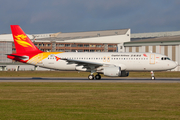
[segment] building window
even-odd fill
[[[50,47],[52,45],[50,44],[46,44],[47,47]]]
[[[96,52],[101,52],[101,50],[96,50]]]
[[[113,48],[113,45],[108,45],[109,48]]]
[[[96,47],[101,47],[103,45],[96,45]]]
[[[64,44],[58,44],[55,46],[64,47]]]
[[[83,52],[83,50],[78,50],[78,52]]]
[[[65,44],[65,47],[70,47],[70,44]]]
[[[90,47],[96,47],[96,45],[90,45]]]
[[[85,49],[84,52],[88,52],[90,51]]]
[[[71,47],[77,47],[77,45],[75,44],[71,44]]]
[[[78,44],[78,47],[83,47],[83,44]]]
[[[76,50],[72,49],[71,52],[76,52]]]
[[[89,47],[89,44],[84,44],[84,47]]]

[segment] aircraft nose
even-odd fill
[[[177,67],[178,65],[178,63],[177,62],[173,62],[172,60],[170,67],[171,65],[172,69]]]

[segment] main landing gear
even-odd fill
[[[89,81],[90,80],[94,80],[94,78],[97,80],[100,80],[101,79],[101,75],[97,74],[98,75],[95,75],[95,78],[94,75],[92,74],[88,76]]]
[[[151,79],[154,80],[155,80],[154,72],[152,70],[151,72]]]

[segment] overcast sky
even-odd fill
[[[180,0],[0,0],[0,34],[5,33],[10,33],[10,25],[15,24],[20,25],[25,32],[29,34],[49,33],[64,32],[68,32],[91,31],[104,30],[119,29],[130,28],[132,33],[154,32],[175,31],[180,31]]]

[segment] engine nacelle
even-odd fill
[[[121,68],[119,67],[104,67],[104,71],[103,72],[105,76],[118,77],[122,76],[121,75]]]
[[[104,69],[103,73],[105,76],[116,77],[125,77],[129,76],[129,72],[125,71],[126,70],[121,71],[121,67],[106,67],[102,68]]]

